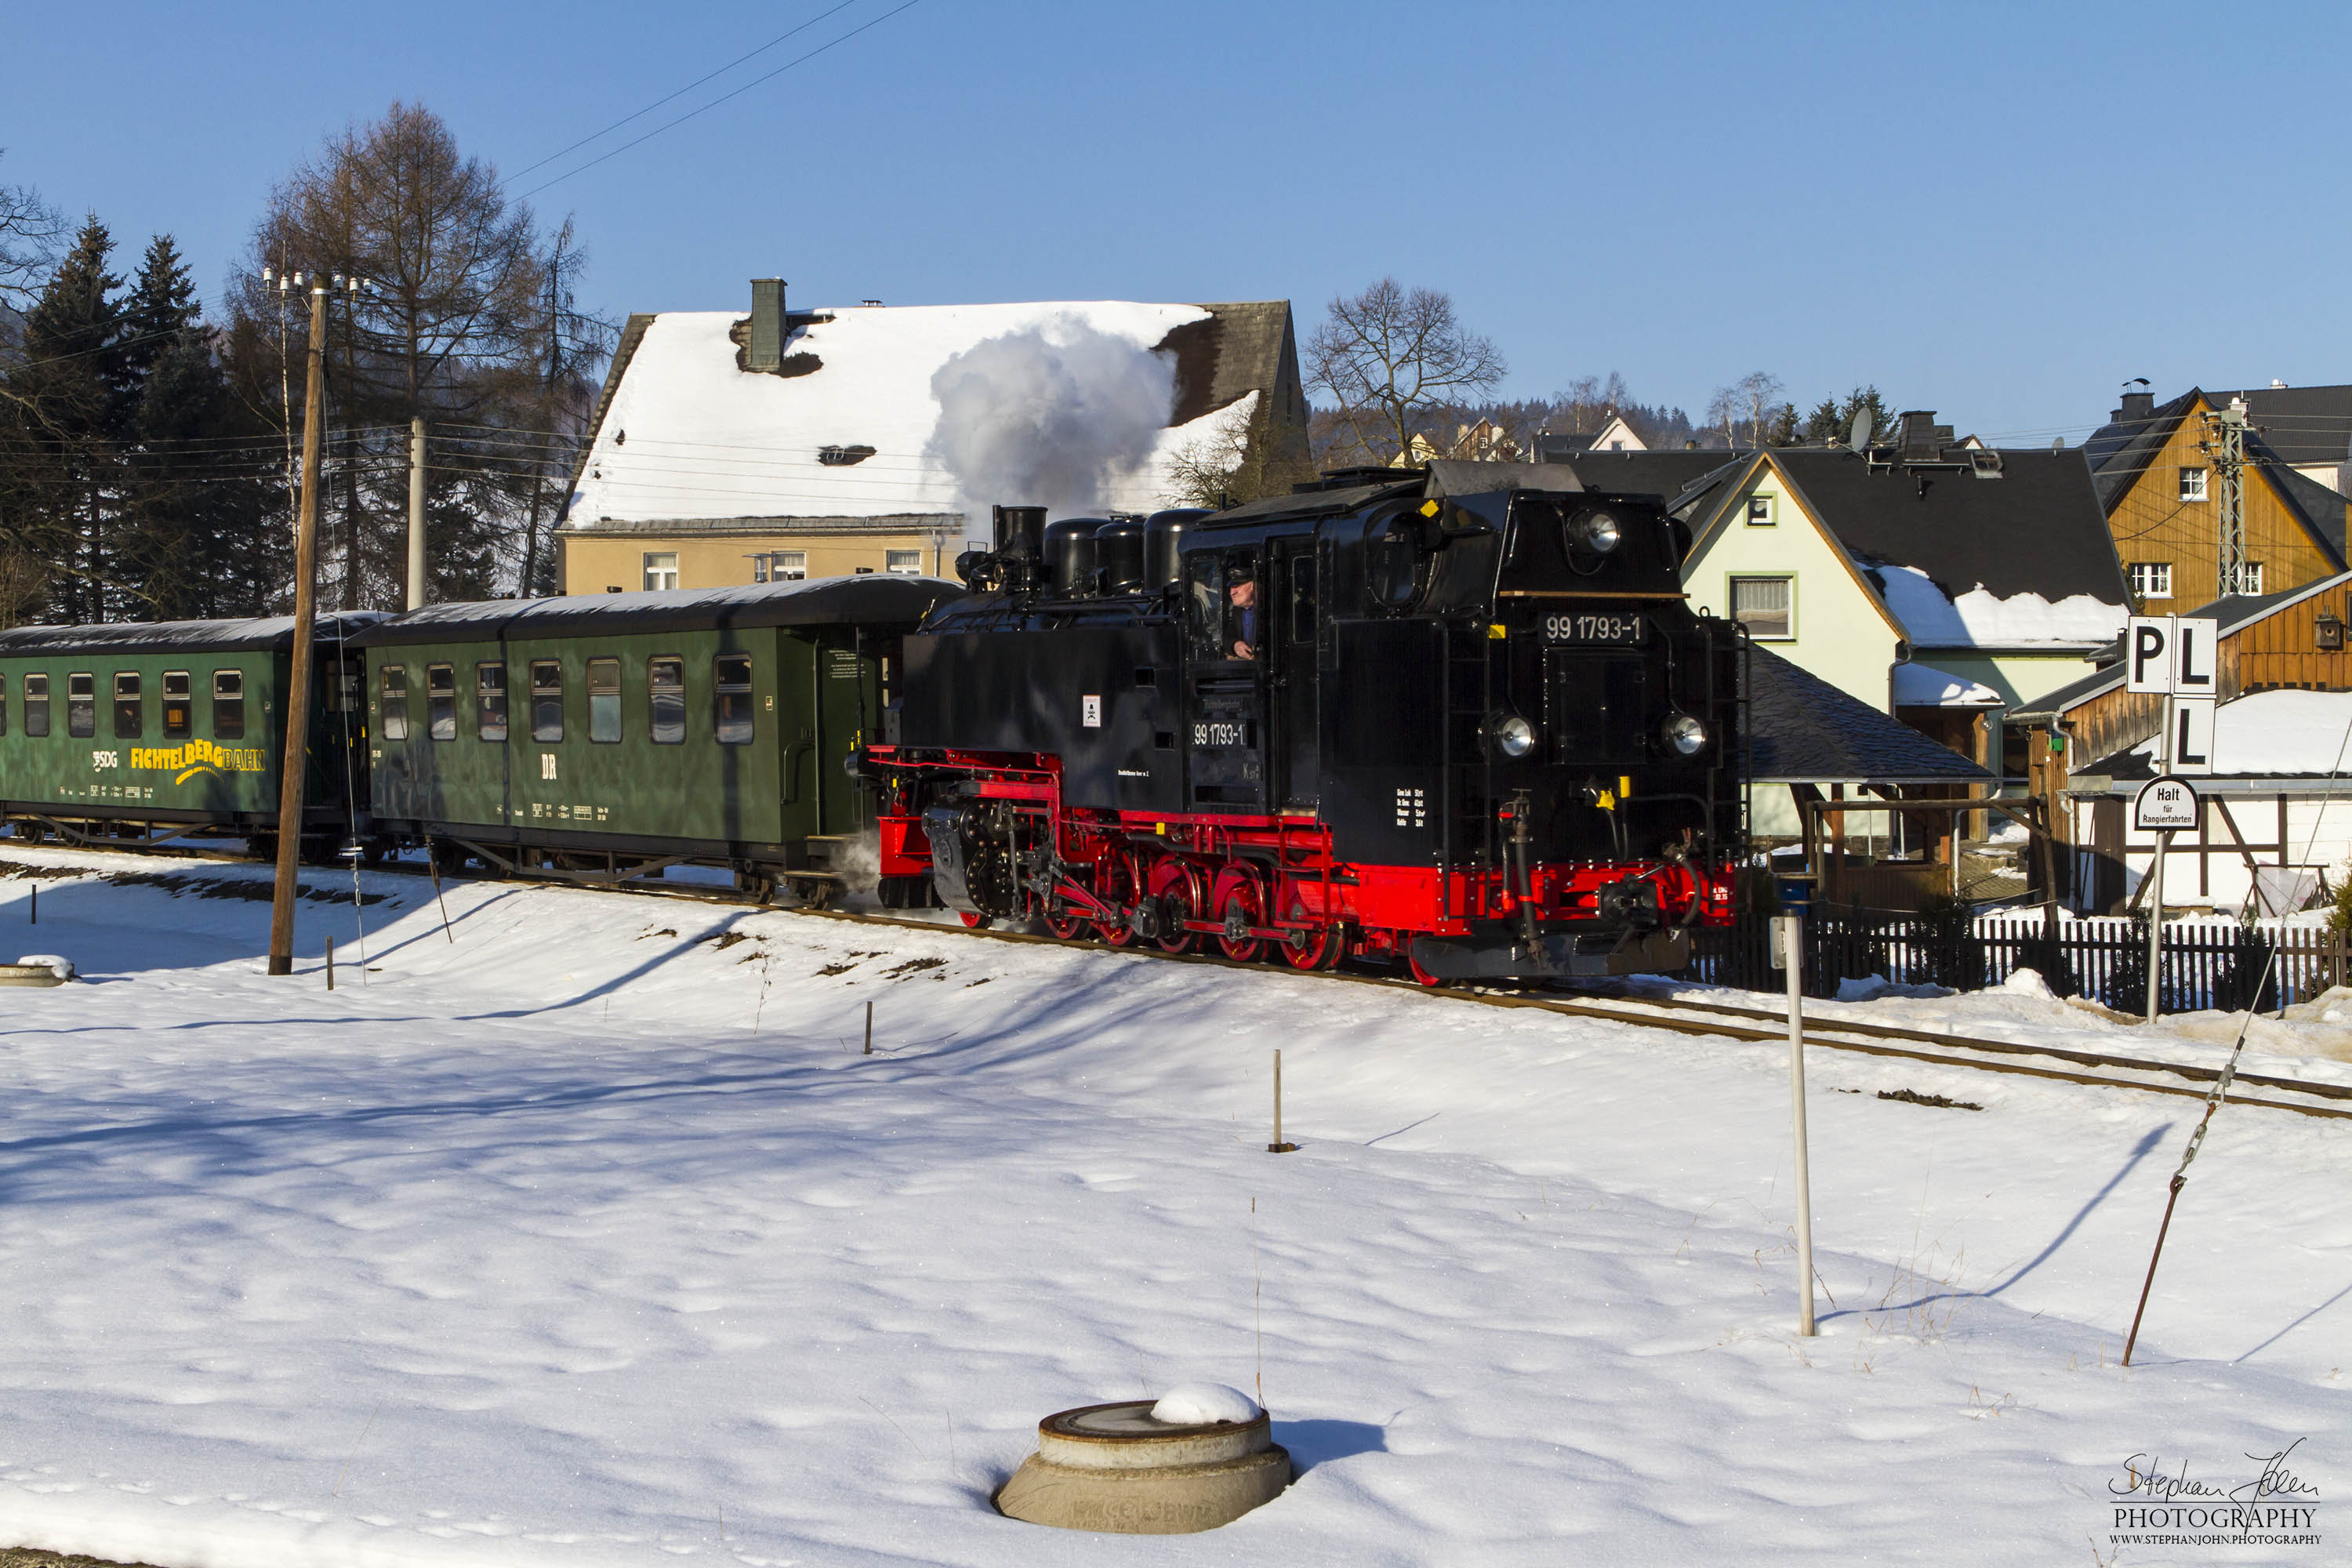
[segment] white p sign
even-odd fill
[[[2215,663],[2218,642],[2218,620],[2168,616],[2134,616],[2128,620],[2125,641],[2126,690],[2135,693],[2211,697],[2217,694]]]

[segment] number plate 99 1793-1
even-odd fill
[[[1563,612],[1545,615],[1541,625],[1546,643],[1630,645],[1643,642],[1646,628],[1644,618],[1636,613]]]

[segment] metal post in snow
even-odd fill
[[[1282,1071],[1280,1048],[1275,1048],[1273,1055],[1273,1140],[1267,1147],[1270,1152],[1296,1152],[1297,1144],[1284,1141],[1282,1131]]]
[[[1800,1334],[1805,1338],[1817,1336],[1809,1184],[1809,1159],[1804,1078],[1801,996],[1802,916],[1785,915],[1773,918],[1772,927],[1776,947],[1785,971],[1787,988],[1791,1105],[1801,1295]]]
[[[326,988],[331,992],[335,989],[334,953],[334,940],[330,936],[326,941],[325,958]]]
[[[2146,1020],[2152,1025],[2157,1020],[2159,994],[2164,868],[2172,832],[2168,829],[2158,831],[2149,883],[2150,905],[2146,1004]]]
[[[869,999],[865,1005],[865,1023],[864,1055],[869,1056],[873,1054],[872,1047],[874,1003]]]

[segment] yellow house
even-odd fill
[[[2158,615],[2181,612],[2223,596],[2220,580],[2222,487],[2216,430],[2220,405],[2199,388],[2158,405],[2147,392],[2126,393],[2107,424],[2084,447],[2137,611]],[[2233,591],[2252,596],[2291,590],[2346,570],[2347,498],[2291,466],[2263,434],[2258,416],[2244,437],[2242,501],[2248,580]]]
[[[787,310],[781,280],[755,279],[751,310],[632,315],[620,338],[557,533],[566,594],[700,588],[869,572],[949,575],[967,540],[986,533],[991,503],[1045,504],[1056,515],[1149,511],[1172,503],[1180,474],[1214,463],[1305,460],[1307,409],[1287,301],[1198,305],[1108,301]],[[950,426],[945,397],[968,412]]]

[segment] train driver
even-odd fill
[[[1233,610],[1228,621],[1232,657],[1240,659],[1255,659],[1257,656],[1259,617],[1254,573],[1249,563],[1244,561],[1232,567],[1227,575],[1227,595]]]

